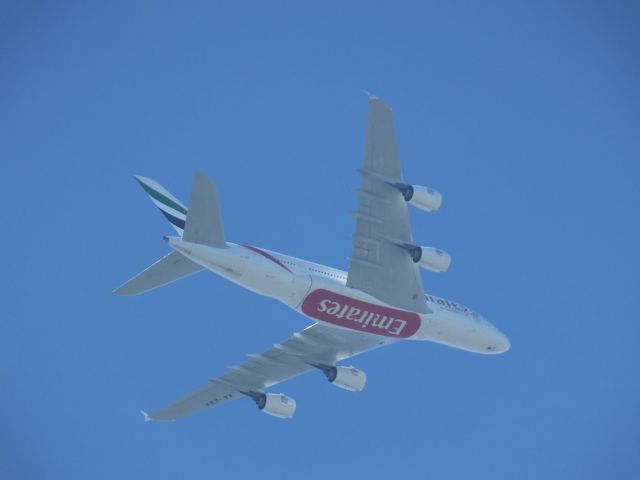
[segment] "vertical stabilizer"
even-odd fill
[[[187,212],[187,208],[182,203],[160,184],[154,180],[143,176],[135,175],[136,179],[154,203],[160,210],[165,217],[171,224],[178,234],[182,236]]]

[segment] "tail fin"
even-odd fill
[[[136,175],[136,179],[155,204],[169,221],[180,236],[183,235],[187,213],[187,208],[176,198],[156,181],[148,178]]]
[[[219,248],[227,248],[225,240],[219,205],[215,185],[207,176],[199,172],[195,175],[191,196],[189,209],[187,213],[183,237],[183,240],[191,242]]]
[[[185,241],[202,244],[219,248],[226,248],[220,210],[215,185],[207,176],[198,172],[195,176],[191,197],[189,210],[177,199],[159,184],[153,180],[139,176],[135,177],[164,215]],[[188,259],[175,250],[161,259],[116,289],[113,293],[117,295],[137,295],[186,277],[202,270],[203,267]]]

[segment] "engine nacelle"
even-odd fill
[[[334,367],[329,367],[324,370],[329,382],[338,387],[351,391],[362,391],[366,383],[367,378],[366,373],[353,367],[339,366],[332,366]]]
[[[291,418],[294,416],[296,408],[296,401],[293,399],[283,394],[278,394],[268,393],[258,395],[255,399],[259,409],[265,413],[280,418],[286,419]]]
[[[436,248],[421,246],[423,247],[410,245],[406,247],[415,263],[419,263],[420,267],[439,273],[447,271],[451,263],[451,258],[450,254],[442,250]]]
[[[442,203],[442,194],[439,192],[431,188],[417,185],[403,185],[400,189],[401,193],[406,201],[417,208],[430,212],[434,212],[438,210]]]

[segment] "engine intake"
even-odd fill
[[[407,202],[419,209],[430,212],[434,212],[438,210],[442,203],[442,194],[434,189],[425,186],[402,184],[396,184],[396,186],[400,191]]]
[[[265,413],[280,418],[286,419],[291,418],[294,416],[296,408],[296,402],[294,399],[282,394],[263,393],[253,396],[253,397],[259,409]]]
[[[367,378],[366,373],[353,367],[339,366],[324,366],[326,367],[321,367],[330,383],[338,387],[351,391],[362,391],[366,383]]]
[[[420,267],[427,269],[431,271],[441,273],[447,271],[451,263],[451,258],[450,254],[442,250],[432,247],[409,245],[404,245],[404,247],[409,253],[414,262],[415,263],[419,263]]]

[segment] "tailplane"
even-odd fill
[[[183,237],[184,241],[206,245],[219,248],[228,248],[226,244],[217,195],[216,188],[212,180],[202,173],[198,172],[195,176],[190,201],[189,209],[187,213]]]
[[[218,248],[228,248],[225,239],[215,185],[207,176],[201,173],[197,173],[194,180],[189,209],[157,182],[151,179],[139,176],[134,176],[154,203],[168,220],[183,240]],[[117,295],[137,295],[168,284],[191,275],[204,269],[175,250],[161,259],[116,289],[113,293]]]
[[[199,271],[203,270],[203,267],[188,259],[178,252],[175,251],[170,253],[113,291],[114,294],[124,296],[141,294],[173,282],[191,275]]]

